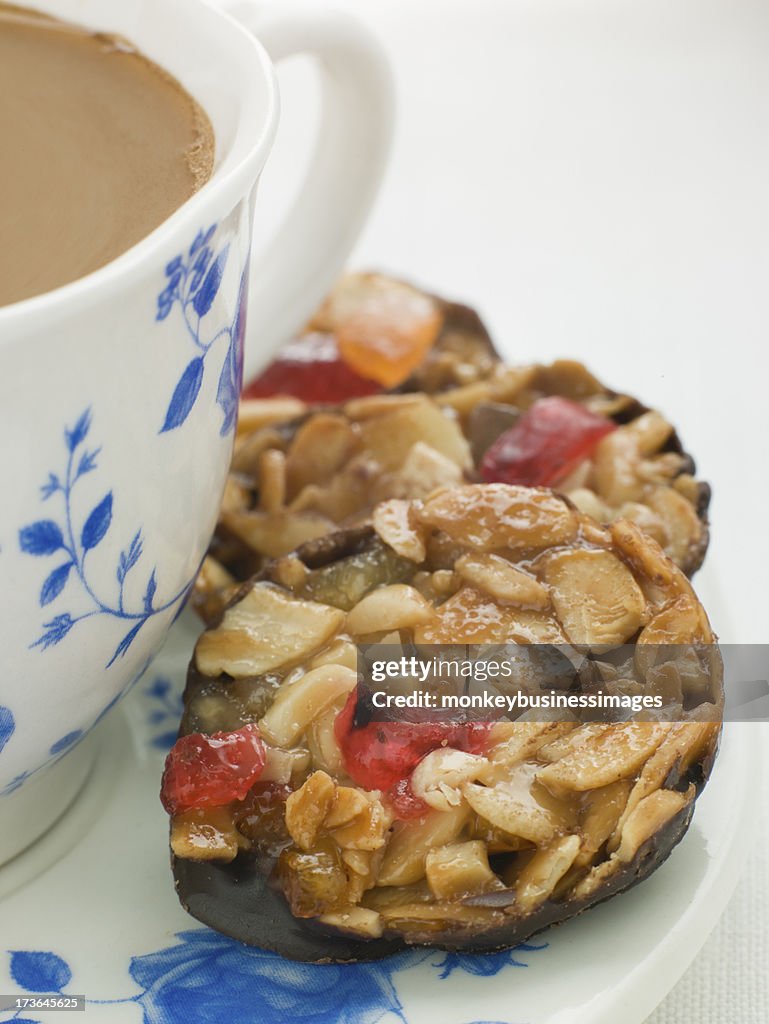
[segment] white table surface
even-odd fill
[[[479,308],[503,351],[522,362],[570,355],[586,361],[602,379],[669,413],[714,489],[712,548],[696,584],[723,641],[766,643],[764,576],[769,562],[766,393],[769,313],[769,4],[757,0],[337,0],[372,26],[389,51],[397,83],[399,112],[395,150],[379,200],[350,265],[390,270]],[[761,841],[729,908],[692,967],[649,1020],[649,1024],[764,1024],[768,1019],[769,823],[764,812]],[[273,161],[264,180],[262,218],[265,229],[275,223],[300,172],[314,109],[306,94],[310,71],[299,63],[281,71],[285,116]]]

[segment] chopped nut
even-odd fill
[[[286,826],[296,845],[307,852],[317,847],[320,834],[329,833],[337,847],[345,850],[373,852],[382,848],[392,819],[386,812],[376,793],[364,793],[352,787],[338,786],[327,773],[321,770],[310,775],[301,788],[290,795],[286,803]]]
[[[326,828],[331,829],[348,824],[357,816],[363,813],[369,807],[369,801],[363,793],[353,787],[337,786],[334,792],[333,799],[326,813],[324,821]]]
[[[295,555],[288,555],[275,560],[272,570],[272,579],[279,585],[289,590],[299,591],[306,580],[309,570]]]
[[[461,785],[466,782],[475,780],[483,776],[489,765],[487,758],[446,747],[431,752],[424,756],[411,774],[411,787],[414,794],[436,810],[448,811],[462,803]]]
[[[354,457],[324,485],[308,484],[292,501],[290,507],[293,512],[314,513],[321,515],[336,524],[347,523],[364,518],[371,506],[373,489],[382,476],[382,467],[370,454],[364,451]]]
[[[376,851],[384,848],[386,835],[392,822],[392,816],[387,812],[376,794],[369,794],[369,798],[364,808],[351,820],[333,829],[332,834],[336,843],[343,849],[362,851]],[[332,827],[327,823],[326,827]]]
[[[318,834],[333,804],[336,789],[335,784],[329,775],[322,771],[315,771],[305,782],[300,789],[290,794],[286,802],[285,818],[288,831],[292,839],[302,850],[309,851],[315,844]]]
[[[171,847],[175,856],[186,859],[202,861],[211,860],[230,862],[235,858],[240,849],[249,845],[246,839],[238,834],[233,822],[230,807],[212,807],[201,809],[194,809],[174,815],[171,824]]]
[[[347,909],[332,913],[322,914],[318,919],[320,923],[330,926],[344,933],[370,939],[382,937],[383,929],[382,917],[375,911],[359,906],[354,906]]]
[[[260,782],[276,782],[282,784],[288,784],[294,776],[306,771],[309,767],[311,761],[310,752],[305,749],[297,749],[287,750],[270,746],[267,750],[267,757],[265,766],[260,776]]]
[[[450,900],[503,888],[502,883],[489,866],[486,844],[478,839],[465,842],[453,843],[429,851],[426,857],[425,870],[427,881],[435,898],[441,900]]]

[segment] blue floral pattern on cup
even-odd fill
[[[148,680],[143,688],[143,695],[147,700],[148,706],[146,718],[148,730],[152,734],[150,741],[152,747],[165,753],[170,750],[178,736],[179,725],[184,709],[184,705],[181,692],[175,690],[171,680],[165,676],[156,676]]]
[[[218,383],[216,400],[224,414],[219,434],[226,437],[234,428],[242,377],[242,358],[247,296],[247,266],[241,275],[235,315],[231,323],[215,329],[209,327],[206,319],[220,290],[230,251],[229,242],[217,249],[215,244],[216,224],[199,231],[186,254],[178,254],[165,267],[166,285],[158,296],[156,319],[163,322],[176,307],[197,352],[184,369],[171,397],[160,433],[175,430],[183,424],[194,407],[201,389],[207,356],[216,342],[225,337],[229,341]]]
[[[194,576],[168,600],[158,603],[156,599],[157,581],[154,567],[147,577],[140,608],[129,605],[125,593],[126,580],[143,556],[142,528],[137,529],[128,544],[120,552],[115,569],[116,594],[108,599],[97,593],[88,570],[88,554],[101,544],[111,527],[114,501],[112,490],[108,490],[91,510],[82,523],[76,522],[72,502],[73,492],[82,478],[98,469],[98,457],[102,448],[87,445],[92,423],[91,410],[86,408],[71,429],[65,429],[66,464],[62,474],[51,472],[41,489],[41,500],[47,502],[55,496],[59,499],[59,512],[55,517],[40,519],[20,528],[19,543],[22,552],[37,558],[57,558],[58,563],[44,578],[39,595],[40,609],[47,608],[59,599],[70,581],[77,583],[89,600],[91,608],[76,615],[63,610],[43,624],[42,634],[29,646],[45,650],[59,643],[80,623],[95,616],[110,616],[130,623],[130,627],[115,649],[106,666],[110,666],[127,652],[139,632],[149,619],[171,608],[183,599],[194,581]]]
[[[284,1024],[303,1021],[307,1024],[375,1024],[389,1015],[409,1024],[396,984],[400,973],[423,963],[433,970],[437,982],[458,971],[489,978],[510,967],[526,968],[520,954],[542,951],[547,945],[523,944],[514,950],[485,955],[455,954],[419,951],[403,953],[377,962],[340,965],[312,965],[292,962],[266,951],[249,947],[208,929],[194,929],[177,933],[178,944],[147,954],[131,957],[128,974],[141,991],[133,996],[108,1000],[88,1000],[89,1006],[123,1003],[137,1003],[143,1011],[143,1024],[209,1024],[213,1021],[254,1022],[261,1024]],[[11,978],[24,992],[61,994],[74,976],[69,964],[53,951],[9,951]],[[16,1024],[39,1024],[26,1017],[12,1016]],[[472,1024],[500,1024],[504,1022],[476,1021]]]
[[[7,707],[0,705],[0,753],[10,739],[15,729],[15,720],[12,711]]]

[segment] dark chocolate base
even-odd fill
[[[548,902],[524,918],[512,918],[503,927],[479,934],[459,938],[449,932],[432,935],[428,941],[407,943],[400,937],[365,940],[325,929],[313,922],[294,918],[282,893],[270,885],[266,877],[249,858],[240,858],[228,865],[182,860],[171,856],[175,885],[182,906],[196,919],[222,933],[247,944],[269,950],[292,960],[320,964],[378,960],[410,948],[422,946],[450,951],[490,953],[514,947],[549,927],[563,922],[643,881],[663,863],[687,831],[694,808],[693,801],[641,847],[632,862],[609,879],[592,897],[579,901]]]

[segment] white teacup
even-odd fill
[[[94,29],[123,35],[176,77],[207,111],[215,130],[217,167],[210,181],[152,234],[106,267],[65,287],[0,309],[0,863],[28,845],[68,806],[89,769],[90,750],[80,742],[146,668],[181,608],[212,535],[231,451],[240,383],[248,295],[247,373],[252,371],[308,316],[338,273],[374,196],[382,171],[391,130],[391,81],[381,52],[365,31],[347,16],[282,4],[266,11],[248,0],[237,5],[238,20],[200,0],[35,0],[35,8]],[[256,187],[276,131],[279,103],[271,60],[295,53],[314,53],[324,74],[324,108],[318,146],[302,194],[262,260],[248,268]]]

